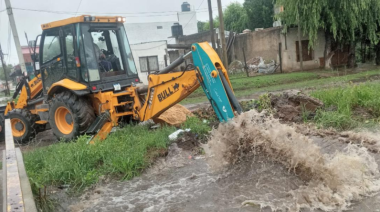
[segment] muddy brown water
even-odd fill
[[[170,149],[169,159],[161,160],[150,170],[141,176],[127,182],[115,182],[105,185],[100,185],[95,189],[82,196],[79,202],[62,211],[116,211],[174,211],[202,211],[206,212],[211,211],[254,211],[273,211],[268,207],[261,208],[257,205],[249,206],[242,206],[242,202],[248,199],[264,199],[275,202],[287,197],[290,190],[296,189],[305,183],[279,163],[271,161],[264,157],[257,157],[251,161],[247,161],[225,172],[216,173],[212,172],[205,158],[201,156],[189,159],[189,151],[184,151],[173,145]],[[367,212],[380,211],[380,195],[376,195],[354,203],[350,211],[360,211]],[[317,137],[312,138],[327,152],[332,152],[339,149],[343,149],[346,145],[336,140],[332,141]],[[380,165],[380,158],[378,154],[372,154],[376,159]]]
[[[266,155],[260,154],[244,159],[233,165],[228,165],[222,169],[216,171],[209,161],[209,154],[193,156],[191,151],[181,149],[176,144],[172,144],[169,149],[168,156],[159,160],[141,176],[128,181],[109,182],[98,185],[78,198],[74,198],[67,202],[62,201],[61,211],[83,211],[87,212],[98,211],[143,211],[147,212],[154,211],[177,211],[181,212],[200,211],[221,211],[225,212],[240,211],[265,211],[293,211],[285,208],[293,201],[297,201],[292,197],[292,191],[296,191],[305,186],[309,183],[289,169],[282,163]],[[371,192],[356,198],[344,211],[352,211],[375,212],[380,211],[380,195],[376,192]],[[337,152],[344,152],[349,144],[327,136],[310,136],[313,145],[317,145],[323,155],[333,155]],[[378,167],[380,164],[380,154],[371,152],[367,155]],[[306,208],[299,211],[323,211],[317,208]],[[251,204],[241,205],[248,200],[252,200]],[[328,211],[342,211],[339,209],[332,209]]]

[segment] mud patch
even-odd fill
[[[374,194],[380,190],[380,183],[378,166],[374,158],[369,153],[366,148],[349,144],[341,151],[337,151],[330,154],[323,154],[319,146],[308,137],[296,132],[296,128],[282,124],[277,119],[252,110],[237,117],[227,124],[220,124],[219,128],[212,131],[210,141],[205,147],[206,154],[209,158],[208,162],[214,170],[219,170],[259,156],[264,156],[281,164],[304,181],[306,185],[302,185],[295,189],[287,192],[288,196],[283,196],[281,200],[273,201],[265,198],[253,199],[248,199],[241,204],[245,205],[251,204],[269,207],[273,210],[296,211],[303,209],[331,211],[347,210],[352,202]]]
[[[272,94],[269,94],[271,105],[275,110],[275,117],[286,121],[299,122],[303,120],[303,116],[307,115],[308,116],[314,116],[317,109],[323,106],[323,102],[315,98],[306,95],[297,91],[288,91],[281,94],[276,95]]]
[[[200,151],[200,143],[199,136],[191,132],[184,132],[175,142],[179,148],[183,149],[184,150],[193,152],[197,155]]]

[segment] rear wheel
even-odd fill
[[[33,139],[36,133],[35,126],[36,117],[27,110],[25,109],[14,109],[8,113],[8,115],[10,119],[13,137],[14,137],[14,140],[23,143],[25,143]]]
[[[67,141],[74,139],[85,132],[95,119],[94,111],[90,103],[86,98],[82,97],[80,98],[74,94],[68,91],[64,91],[66,92],[59,93],[55,95],[51,102],[49,112],[49,122],[53,131],[53,132],[58,139],[63,139]]]

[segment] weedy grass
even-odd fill
[[[208,120],[203,121],[196,117],[189,117],[185,123],[183,124],[183,128],[185,129],[190,128],[192,133],[194,133],[203,138],[211,131],[211,127],[208,124]]]
[[[149,149],[154,148],[166,148],[168,144],[168,135],[173,132],[176,128],[166,126],[156,130],[151,130],[146,126],[135,126],[129,125],[113,133],[104,142],[97,142],[93,145],[87,144],[88,136],[79,137],[76,142],[66,143],[62,142],[32,151],[24,154],[24,159],[26,168],[32,187],[36,194],[38,189],[51,185],[56,186],[68,186],[74,190],[79,191],[88,186],[97,182],[102,175],[114,175],[124,179],[129,179],[140,174],[142,170],[149,165],[149,160],[145,157]]]
[[[331,87],[344,85],[353,80],[362,80],[364,81],[371,80],[371,77],[380,75],[380,70],[371,70],[369,71],[365,71],[358,73],[351,73],[347,75],[342,73],[343,76],[337,75],[320,77],[320,73],[331,73],[327,71],[313,72],[302,72],[278,74],[266,75],[251,77],[246,77],[240,74],[230,76],[230,80],[236,96],[241,97],[248,96],[260,92],[270,92],[291,89],[314,89],[324,87]],[[190,104],[208,101],[204,94],[202,88],[199,88],[192,94],[189,97],[182,101],[182,104]]]
[[[237,91],[256,88],[260,88],[269,86],[301,81],[314,79],[319,77],[316,73],[310,72],[298,72],[294,73],[284,74],[279,74],[265,75],[254,77],[246,77],[245,75],[237,74],[229,76],[231,83],[235,92]],[[195,91],[190,97],[191,98],[202,96],[204,96],[203,90],[201,87]]]
[[[69,187],[71,192],[79,193],[85,188],[98,182],[101,176],[111,176],[123,180],[127,180],[137,176],[153,162],[156,157],[160,156],[162,152],[166,152],[169,142],[168,136],[176,130],[176,127],[164,126],[155,130],[151,130],[148,126],[134,125],[129,125],[112,133],[104,142],[97,142],[92,145],[87,143],[89,136],[81,136],[74,142],[67,143],[63,142],[37,149],[33,151],[24,153],[24,159],[26,170],[32,186],[33,192],[36,196],[40,195],[42,190],[49,186],[58,186]],[[191,117],[183,124],[182,128],[191,128],[192,132],[196,133],[201,136],[208,133],[211,129],[207,124],[195,117]]]
[[[344,130],[351,129],[362,125],[363,123],[374,122],[378,121],[380,116],[380,84],[377,82],[367,82],[365,83],[356,85],[352,84],[344,87],[315,91],[311,93],[311,96],[318,98],[325,104],[324,108],[318,110],[314,120],[320,125],[324,127],[333,127],[337,129]]]

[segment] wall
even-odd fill
[[[287,72],[292,71],[296,71],[300,70],[300,62],[297,62],[296,47],[296,41],[298,41],[298,28],[293,28],[288,30],[287,36],[281,35],[281,39],[283,51],[282,57],[283,65],[283,71]],[[316,69],[321,66],[320,62],[320,58],[324,58],[325,38],[323,30],[319,30],[318,37],[313,50],[313,60],[309,61],[303,61],[303,66],[304,70],[312,69]],[[302,40],[309,40],[307,36],[302,36]]]
[[[161,69],[165,67],[165,55],[167,55],[167,42],[165,39],[164,41],[146,42],[148,43],[132,44],[131,46],[132,52],[140,80],[146,85],[148,84],[147,78],[148,76],[148,72],[141,72],[140,69],[139,57],[152,56],[158,56],[159,69],[160,68]],[[167,59],[167,63],[170,64],[169,59]],[[168,55],[167,58],[169,58]]]
[[[192,44],[198,42],[209,42],[210,46],[211,44],[211,32],[209,31],[204,31],[206,32],[202,32],[194,34],[183,36],[179,37],[177,41],[180,44]],[[217,39],[217,35],[215,32],[214,34],[215,38],[215,43]]]
[[[196,11],[191,11],[189,12],[179,12],[178,15],[179,22],[176,17],[175,20],[167,22],[162,22],[140,23],[126,23],[124,24],[128,37],[130,44],[134,44],[146,42],[159,41],[166,40],[170,44],[175,44],[175,38],[169,38],[172,36],[171,27],[174,23],[178,23],[183,26],[183,31],[184,35],[188,35],[198,33]],[[157,29],[158,26],[162,27],[162,29]]]
[[[175,43],[175,39],[173,38],[168,38],[172,36],[171,30],[171,26],[176,22],[174,21],[172,22],[163,22],[141,23],[128,23],[124,24],[128,37],[130,44],[135,44],[156,41],[160,41],[165,40],[169,42],[167,43]],[[158,29],[157,26],[162,26],[162,29]]]
[[[298,42],[298,32],[297,28],[288,29],[288,31],[286,35],[282,33],[283,27],[275,27],[253,32],[238,35],[235,40],[233,47],[229,53],[232,60],[237,60],[244,61],[242,48],[245,48],[246,57],[247,61],[256,57],[261,57],[266,60],[275,60],[278,65],[279,63],[279,43],[282,43],[282,66],[284,72],[296,71],[300,70],[300,62],[297,62],[296,40]],[[320,30],[313,52],[313,60],[309,61],[304,61],[303,64],[304,70],[312,69],[316,69],[320,67],[320,58],[324,58],[324,49],[325,45],[324,32]],[[308,36],[302,36],[302,40],[308,40]]]
[[[182,25],[183,29],[183,34],[186,35],[195,34],[193,33],[198,33],[197,19],[196,12],[194,11],[189,11],[187,12],[180,12],[178,13],[178,17],[180,25]]]
[[[279,44],[281,41],[280,34],[282,29],[280,26],[275,28],[269,28],[264,30],[253,32],[237,35],[233,44],[233,49],[231,49],[230,53],[233,52],[231,56],[232,60],[237,60],[244,61],[243,53],[242,49],[244,48],[246,56],[247,61],[253,58],[258,57],[262,57],[267,60],[274,60],[279,61],[278,56],[278,52]]]

